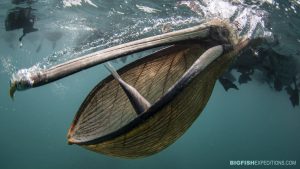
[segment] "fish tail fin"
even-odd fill
[[[119,81],[120,83],[121,77],[120,76],[115,69],[110,63],[111,62],[108,62],[104,64],[107,69],[108,69],[115,79]]]
[[[110,71],[112,75],[119,83],[131,103],[137,114],[140,114],[147,110],[151,105],[134,87],[128,84],[124,81],[122,79],[115,69],[114,68],[108,61],[106,64],[105,62],[105,67]]]

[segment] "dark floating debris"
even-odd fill
[[[22,8],[24,7],[16,7],[10,10],[9,10],[8,14],[5,20],[5,27],[6,31],[12,31],[18,29],[23,29],[23,33],[19,40],[21,42],[24,36],[29,33],[34,32],[39,30],[36,28],[34,28],[34,23],[36,19],[36,17],[33,13],[34,9],[30,7]]]
[[[293,89],[291,85],[286,87],[286,90],[287,92],[290,97],[289,98],[291,102],[294,107],[297,106],[299,106],[299,91],[295,78],[294,81],[294,87]]]
[[[238,90],[238,87],[230,80],[221,76],[219,79],[219,81],[226,91],[227,91],[232,88],[233,89],[234,89]]]
[[[282,91],[283,85],[280,79],[276,78],[274,81],[274,89],[277,91]]]
[[[26,4],[31,4],[36,2],[39,0],[12,0],[12,4],[18,5],[21,4],[28,3]]]
[[[289,96],[289,99],[293,107],[298,106],[299,104],[299,92],[298,88],[300,83],[300,67],[299,69],[300,62],[295,58],[291,56],[287,56],[281,55],[276,52],[270,48],[258,48],[255,54],[251,48],[247,50],[240,56],[235,60],[226,74],[232,74],[231,72],[234,70],[240,73],[238,78],[239,84],[243,84],[247,83],[252,80],[252,76],[253,77],[259,76],[258,73],[262,74],[263,78],[259,78],[261,83],[266,83],[272,88],[276,91],[280,92],[285,90]],[[224,79],[219,79],[219,80],[227,92],[228,86],[232,85],[233,81],[231,80],[224,82]],[[294,85],[294,88],[290,87]]]
[[[247,83],[248,82],[252,80],[250,77],[250,75],[252,74],[243,72],[239,77],[238,82],[239,80],[239,84]]]

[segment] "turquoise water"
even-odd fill
[[[295,63],[299,62],[300,27],[300,1],[237,1],[233,3],[223,0],[217,2],[208,0],[198,1],[112,1],[106,2],[98,0],[82,1],[61,0],[57,1],[38,0],[32,3],[12,4],[9,0],[0,2],[0,64],[0,168],[6,169],[67,168],[77,169],[82,168],[104,168],[113,169],[128,168],[132,169],[137,168],[151,169],[156,168],[241,168],[246,166],[230,166],[230,160],[292,160],[300,162],[300,106],[293,107],[286,92],[277,92],[266,84],[256,80],[238,86],[239,90],[230,90],[226,92],[220,83],[216,83],[213,93],[205,109],[193,125],[179,140],[163,151],[155,155],[142,159],[130,160],[111,157],[95,153],[74,145],[67,145],[66,134],[76,112],[90,90],[101,80],[110,73],[101,65],[84,71],[42,87],[16,93],[15,100],[11,100],[8,94],[10,76],[20,69],[33,66],[48,67],[90,52],[126,42],[161,33],[162,28],[165,24],[169,24],[173,30],[189,27],[200,23],[207,19],[217,17],[229,20],[240,27],[240,34],[252,38],[262,37],[267,40],[253,51],[262,55],[258,49],[270,49],[287,58],[296,58]],[[26,34],[22,40],[22,48],[18,39],[22,34],[22,29],[10,31],[5,31],[5,20],[9,10],[19,6],[25,8],[30,6],[34,9],[32,14],[36,16],[34,26],[38,31]],[[144,56],[147,52],[130,56],[124,64],[121,60],[114,64],[119,67],[137,58]],[[288,76],[289,67],[280,62],[283,74]],[[252,168],[283,168],[288,166],[255,166]],[[295,70],[297,76],[299,80],[299,70]],[[300,168],[298,164],[291,168]]]

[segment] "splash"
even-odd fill
[[[91,0],[63,0],[63,4],[64,8],[68,7],[77,6],[81,6],[82,4],[82,2],[87,3],[90,5],[91,5],[97,8],[98,6],[94,4]]]
[[[109,30],[103,31],[104,37],[95,36],[94,31],[102,30],[93,24],[90,19],[96,19],[80,15],[67,16],[63,21],[59,20],[53,23],[58,28],[70,33],[70,37],[75,38],[71,40],[77,40],[76,37],[83,33],[93,37],[83,44],[68,45],[63,49],[55,52],[43,58],[44,59],[35,65],[43,69],[78,57],[92,52],[106,48],[123,43],[163,33],[166,26],[173,30],[181,29],[192,26],[213,18],[220,18],[228,21],[237,27],[240,35],[252,38],[263,37],[272,39],[273,34],[266,27],[269,13],[260,6],[267,4],[277,4],[272,0],[248,1],[250,0],[221,0],[217,1],[213,0],[203,0],[199,1],[193,0],[184,0],[170,5],[163,9],[157,9],[146,6],[126,2],[120,4],[120,8],[113,6],[109,9],[116,9],[112,11],[108,10],[106,20],[117,20]],[[64,0],[63,2],[65,7],[76,6],[85,3],[94,4],[90,1],[84,0]],[[182,16],[181,12],[187,9],[190,13]],[[128,8],[145,12],[141,14],[135,11],[128,10]],[[78,42],[83,42],[79,38]],[[100,18],[96,17],[97,21]],[[140,15],[134,15],[138,13]],[[154,13],[157,15],[152,15]]]
[[[84,29],[80,31],[71,29],[73,35],[76,36],[85,32],[85,33],[92,36],[87,43],[72,47],[70,46],[58,51],[56,51],[52,54],[43,58],[44,59],[35,65],[43,69],[48,68],[55,65],[81,56],[86,54],[117,45],[149,36],[151,36],[163,33],[163,28],[166,24],[171,26],[172,30],[176,30],[180,29],[201,23],[203,19],[196,17],[191,17],[173,16],[175,17],[161,18],[146,18],[142,19],[138,18],[132,18],[135,24],[125,26],[121,25],[115,29],[122,30],[118,32],[104,32],[104,35],[101,37],[95,35],[95,31],[97,31],[97,29],[89,27],[86,22],[80,20],[80,28],[91,28],[89,29]],[[68,30],[64,29],[69,25],[61,26],[60,25],[60,29]],[[81,38],[76,41],[82,42]],[[85,39],[87,35],[84,36]]]
[[[136,5],[137,8],[142,11],[148,13],[155,13],[160,12],[160,10],[145,6],[140,5]]]
[[[16,67],[13,65],[11,57],[0,57],[1,59],[1,65],[3,68],[2,70],[1,68],[1,73],[11,74],[15,72],[16,71]]]
[[[52,93],[53,93],[58,96],[57,98],[61,100],[64,100],[67,92],[69,89],[67,86],[62,83],[58,82],[54,82],[52,86],[51,87]]]
[[[228,20],[238,28],[240,35],[247,36],[251,38],[271,36],[273,35],[265,28],[265,23],[264,19],[268,16],[267,12],[246,4],[242,0],[231,2],[233,1],[221,0],[220,1],[206,0],[199,1],[193,0],[187,1],[180,1],[168,7],[164,10],[137,4],[134,4],[136,8],[145,13],[137,16],[128,14],[125,9],[127,5],[132,7],[133,4],[128,4],[128,2],[124,4],[120,4],[121,8],[113,7],[117,9],[108,15],[108,19],[114,20],[117,18],[121,18],[121,23],[116,22],[113,27],[113,30],[102,32],[107,36],[103,37],[98,37],[96,36],[83,44],[73,47],[71,45],[46,57],[39,63],[37,65],[47,68],[65,61],[99,50],[116,45],[138,39],[163,33],[166,25],[172,30],[176,30],[181,29],[195,25],[212,18],[220,18]],[[94,31],[98,30],[89,21],[89,19],[78,15],[71,18],[68,16],[64,22],[57,21],[54,24],[61,29],[67,32],[70,32],[72,38],[84,33],[89,34],[94,36]],[[84,0],[63,0],[64,7],[68,7],[80,5],[84,3],[94,4],[90,1]],[[191,14],[186,16],[174,14],[172,13],[178,13],[187,7],[191,12]],[[154,17],[152,14],[160,15],[166,12],[168,17],[160,16]],[[273,3],[269,0],[259,3]],[[192,15],[193,11],[196,15]]]
[[[263,10],[259,9],[257,4],[255,5],[247,4],[241,0],[230,1],[226,0],[221,0],[217,1],[213,0],[204,0],[200,1],[192,0],[187,1],[181,1],[177,3],[178,7],[184,6],[188,8],[197,14],[201,17],[207,20],[214,18],[220,18],[226,20],[228,20],[236,26],[238,31],[241,36],[245,36],[251,38],[271,36],[270,31],[266,27],[266,21],[265,21],[268,16],[268,12]],[[267,0],[263,1],[259,1],[261,5],[265,3],[273,3],[272,0]]]
[[[29,85],[32,85],[34,83],[34,79],[33,81],[32,76],[37,75],[35,74],[40,74],[41,70],[42,70],[40,66],[38,65],[36,65],[28,69],[21,69],[16,72],[18,73],[15,73],[12,75],[11,82],[18,81],[28,81],[29,83]]]

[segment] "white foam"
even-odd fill
[[[148,13],[155,13],[160,12],[160,10],[153,8],[145,6],[140,5],[136,5],[137,8],[142,11]]]
[[[264,24],[265,26],[264,20],[268,14],[266,11],[261,10],[254,8],[250,5],[245,4],[243,0],[217,0],[219,1],[211,0],[203,0],[199,1],[193,0],[186,1],[180,1],[177,6],[185,6],[205,19],[208,20],[212,18],[219,18],[227,20],[231,20],[234,23],[241,34],[248,37],[269,35],[268,33],[264,33],[269,30],[259,30],[261,29],[265,29]],[[261,0],[260,3],[273,3],[273,0]],[[261,32],[259,33],[256,32]]]
[[[97,8],[98,6],[94,4],[91,0],[63,0],[63,5],[65,8],[68,7],[77,6],[81,6],[82,4],[82,2],[87,3],[90,5],[91,5]]]

